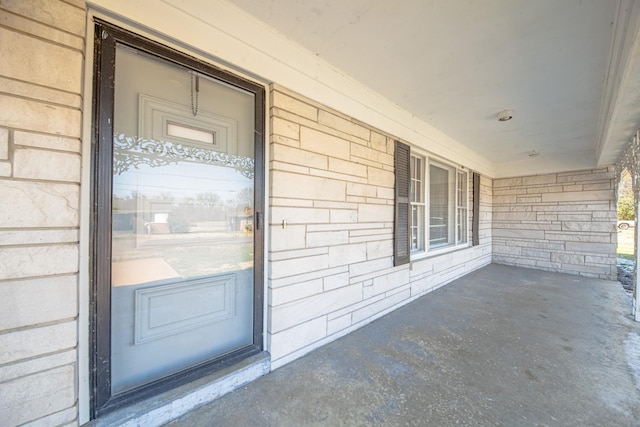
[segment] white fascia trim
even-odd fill
[[[428,150],[451,161],[462,164],[488,176],[495,176],[495,165],[484,157],[451,138],[415,116],[341,72],[331,65],[229,2],[221,0],[90,0],[93,6],[144,26],[148,30],[189,46],[193,49],[244,70],[269,82],[274,82],[410,143]]]

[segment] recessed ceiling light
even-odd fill
[[[498,120],[502,122],[511,120],[513,117],[514,111],[509,109],[500,112],[496,115],[498,119]]]

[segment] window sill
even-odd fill
[[[425,252],[421,252],[417,253],[411,255],[410,263],[411,263],[433,258],[443,255],[462,250],[467,249],[473,247],[469,241],[468,243],[451,246],[447,246],[446,248],[442,248]]]

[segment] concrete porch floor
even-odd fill
[[[630,301],[619,283],[499,265],[490,265],[453,282],[349,335],[323,347],[212,403],[199,408],[169,424],[173,426],[365,426],[373,425],[414,426],[484,425],[511,426],[640,426],[640,324],[632,321],[629,314]]]

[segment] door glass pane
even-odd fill
[[[112,216],[112,319],[111,345],[112,393],[119,393],[253,344],[253,301],[254,99],[253,95],[171,64],[124,47],[118,47],[116,55]]]

